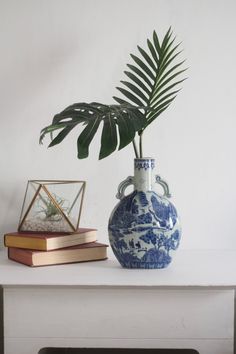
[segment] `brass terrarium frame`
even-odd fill
[[[72,232],[77,230],[79,226],[82,209],[84,198],[86,183],[85,181],[75,180],[29,180],[27,184],[26,190],[20,216],[20,222],[18,227],[18,231],[22,231],[22,227],[35,201],[38,196],[42,199],[42,201],[46,203],[40,193],[42,189],[47,195],[49,199],[57,209],[61,215],[66,221],[70,227]],[[81,194],[81,199],[76,227],[72,223],[50,191],[48,189],[45,185],[68,184],[73,184],[78,183],[82,184],[69,210],[69,214],[72,209],[80,196]],[[22,217],[25,203],[28,189],[31,183],[39,185],[22,219]]]

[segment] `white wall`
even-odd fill
[[[235,64],[236,50],[235,44],[236,24],[235,20],[236,4],[234,0],[75,0],[0,0],[0,46],[1,50],[0,83],[1,116],[0,141],[1,146],[0,155],[0,231],[2,236],[4,232],[16,230],[27,179],[83,179],[87,181],[87,190],[81,226],[98,227],[100,241],[108,241],[106,228],[109,215],[116,202],[115,195],[118,183],[133,172],[133,152],[131,146],[98,162],[99,139],[92,145],[89,160],[76,160],[76,131],[57,147],[49,149],[38,145],[39,131],[49,124],[53,115],[73,102],[94,101],[112,103],[112,97],[116,92],[115,88],[124,75],[125,65],[129,60],[129,52],[135,52],[137,44],[143,45],[154,29],[162,36],[171,24],[182,44],[187,61],[189,79],[184,83],[182,91],[169,109],[145,132],[145,155],[156,157],[158,165],[158,173],[168,180],[182,221],[183,229],[182,248],[236,248],[235,220],[236,181],[235,140],[235,88],[236,68]]]

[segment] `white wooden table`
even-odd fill
[[[234,314],[234,297],[236,282],[236,251],[178,251],[173,262],[169,268],[162,270],[132,270],[122,269],[114,258],[106,261],[36,268],[31,268],[8,260],[5,249],[0,254],[0,283],[3,288],[4,302],[4,334],[5,354],[37,354],[42,347],[118,347],[147,348],[190,348],[198,350],[202,354],[233,354]]]

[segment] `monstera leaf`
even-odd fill
[[[77,140],[78,158],[86,158],[89,153],[89,146],[101,123],[103,123],[99,159],[106,157],[116,150],[116,148],[121,149],[133,142],[136,157],[142,157],[142,136],[144,129],[163,112],[164,112],[176,96],[179,89],[179,85],[185,79],[179,79],[179,75],[186,70],[181,68],[184,61],[175,63],[175,59],[181,53],[178,50],[179,44],[175,45],[175,38],[172,38],[172,33],[170,28],[164,37],[161,44],[156,33],[154,30],[152,40],[147,39],[148,52],[138,46],[141,57],[131,54],[134,64],[126,64],[131,71],[125,71],[126,75],[131,81],[120,81],[125,87],[116,87],[126,98],[113,97],[119,103],[115,105],[106,105],[94,102],[92,103],[76,103],[68,107],[60,113],[55,115],[53,119],[52,124],[46,127],[41,132],[40,143],[46,134],[51,133],[52,140],[49,146],[53,146],[60,143],[69,133],[71,130],[79,124],[85,125]],[[139,136],[139,149],[136,147],[135,138],[137,132]],[[53,137],[53,132],[60,130],[56,137]]]
[[[179,85],[186,79],[179,79],[179,75],[183,73],[186,69],[181,69],[184,60],[175,64],[175,60],[182,51],[178,51],[179,44],[175,44],[175,38],[172,38],[171,27],[164,36],[162,43],[160,43],[159,38],[154,30],[152,40],[147,39],[148,52],[138,46],[138,49],[141,55],[140,57],[132,54],[131,55],[135,65],[131,64],[126,64],[130,70],[124,72],[131,81],[120,81],[127,88],[117,87],[117,88],[129,101],[116,97],[113,98],[120,104],[126,104],[129,102],[137,106],[146,108],[145,109],[146,126],[138,133],[140,133],[162,113],[167,109],[170,104],[175,98],[179,90]]]
[[[55,131],[60,130],[57,136],[53,138],[49,146],[50,147],[60,143],[69,133],[73,128],[82,123],[85,127],[79,136],[77,142],[78,158],[82,159],[87,157],[89,153],[89,146],[102,121],[103,125],[101,140],[101,145],[99,159],[101,159],[109,155],[116,150],[117,145],[119,150],[128,145],[135,138],[135,133],[141,129],[145,123],[145,118],[143,113],[137,108],[128,103],[116,105],[106,105],[95,102],[92,103],[76,103],[68,107],[60,113],[55,115],[53,119],[52,124],[42,129],[40,137],[40,142],[42,142],[44,137],[47,133],[52,133]]]

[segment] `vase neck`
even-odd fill
[[[142,191],[149,191],[153,189],[153,171],[155,167],[155,160],[152,158],[136,158],[138,159],[134,159],[134,186],[135,190]]]

